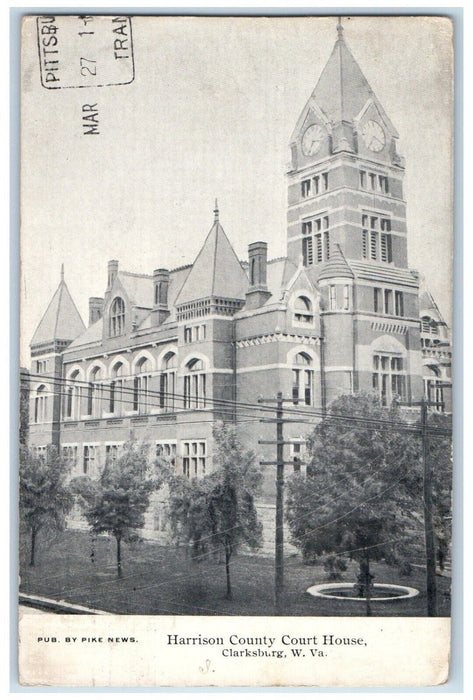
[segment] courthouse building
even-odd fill
[[[287,253],[285,258],[270,259],[265,241],[248,242],[248,260],[239,261],[232,246],[232,222],[221,221],[216,204],[210,230],[194,263],[172,270],[160,268],[159,249],[149,251],[155,269],[146,275],[123,270],[118,260],[109,261],[104,296],[90,298],[88,326],[84,325],[63,277],[32,339],[30,442],[40,454],[50,442],[56,444],[73,466],[73,473],[96,475],[106,461],[115,459],[121,445],[131,437],[146,440],[172,459],[178,472],[197,478],[212,470],[212,424],[219,419],[235,421],[246,444],[267,460],[274,459],[275,446],[258,445],[258,439],[274,439],[274,424],[261,423],[254,407],[259,397],[274,397],[279,390],[300,409],[301,423],[292,422],[285,425],[286,459],[300,469],[305,434],[310,430],[304,411],[315,419],[339,394],[373,390],[387,406],[396,395],[404,401],[417,401],[425,395],[439,402],[438,410],[450,410],[450,349],[447,328],[431,295],[423,287],[419,273],[408,268],[406,206],[403,192],[404,160],[397,150],[398,134],[353,56],[340,29],[332,52],[290,138],[291,161],[288,172]],[[149,536],[163,526],[158,508],[146,525]],[[274,473],[268,466],[265,492],[269,503],[274,485]]]

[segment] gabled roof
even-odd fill
[[[336,244],[331,252],[329,261],[322,268],[318,276],[318,281],[333,278],[354,278],[353,272],[346,260],[339,244]]]
[[[426,285],[425,279],[422,275],[419,280],[419,308],[420,316],[428,315],[435,319],[441,325],[447,326],[438,306]]]
[[[122,271],[118,271],[117,275],[132,305],[134,305],[145,308],[152,308],[153,304],[153,277],[150,275]]]
[[[181,305],[196,300],[212,297],[220,297],[226,299],[244,299],[248,286],[248,279],[216,215],[215,221],[175,301],[176,305]]]
[[[389,119],[358,64],[344,40],[340,30],[331,54],[322,72],[314,90],[299,119],[292,137],[291,141],[295,139],[311,108],[316,112],[318,107],[327,121],[333,125],[343,121],[352,123],[358,119],[369,101],[375,104],[381,116],[394,136],[398,136],[397,132]]]
[[[85,326],[63,278],[63,273],[61,273],[61,281],[55,293],[32,338],[30,345],[32,346],[58,340],[69,341],[74,339],[85,330]]]

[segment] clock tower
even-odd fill
[[[297,122],[290,141],[291,159],[288,174],[287,254],[292,261],[303,266],[319,290],[322,301],[321,315],[325,332],[327,371],[328,401],[338,385],[352,390],[378,389],[386,404],[397,393],[408,399],[422,390],[420,371],[420,348],[418,310],[418,278],[408,270],[407,247],[406,205],[403,196],[404,159],[397,152],[398,134],[347,45],[340,20],[337,27],[337,39],[327,63]],[[378,375],[373,370],[377,361],[390,370]],[[340,357],[340,339],[346,337],[344,357]],[[395,376],[400,366],[405,376],[399,380]],[[331,367],[331,345],[335,357]],[[376,353],[376,345],[385,347]]]

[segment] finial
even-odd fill
[[[215,200],[214,217],[214,221],[217,222],[219,221],[219,211],[217,197]]]
[[[65,281],[64,280],[64,263],[62,263],[61,266],[61,282]]]
[[[340,17],[338,17],[337,28],[338,39],[341,40],[343,40],[343,33],[342,18]]]

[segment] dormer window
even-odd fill
[[[437,322],[433,319],[427,316],[423,316],[421,320],[421,330],[423,334],[438,335],[439,331]]]
[[[125,329],[125,305],[123,299],[117,296],[113,301],[111,306],[110,317],[110,336],[115,337],[123,334]]]
[[[294,304],[294,318],[297,323],[311,324],[313,321],[313,308],[310,299],[305,296],[299,296],[296,300]]]

